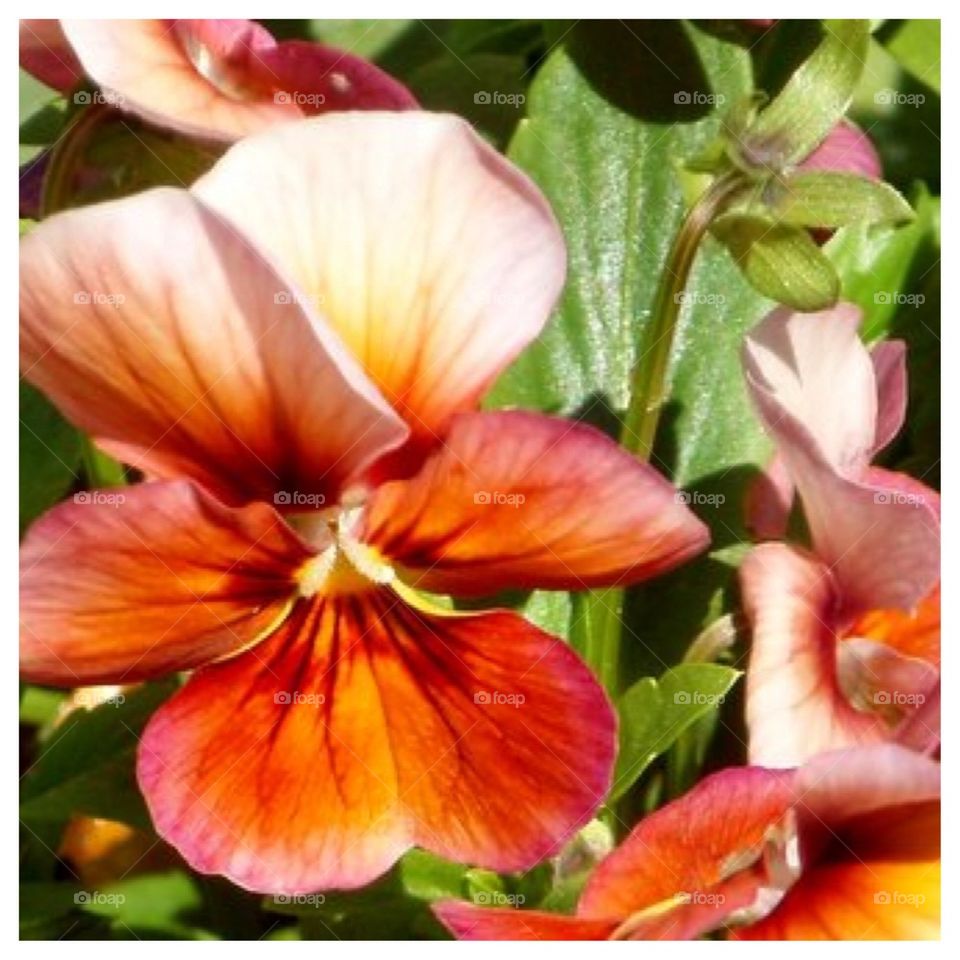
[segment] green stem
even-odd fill
[[[642,350],[633,372],[630,404],[625,416],[621,433],[621,444],[644,461],[650,459],[662,410],[668,398],[667,373],[677,324],[685,290],[697,250],[710,224],[723,207],[745,184],[739,171],[731,171],[715,181],[690,209],[675,238],[661,276]]]
[[[660,417],[668,398],[667,373],[683,296],[699,245],[715,217],[744,186],[744,176],[738,171],[732,171],[715,180],[688,212],[672,244],[656,294],[651,319],[632,378],[630,404],[624,418],[620,440],[625,448],[646,462],[651,457]],[[583,626],[574,630],[573,640],[613,700],[621,693],[620,669],[625,593],[621,587],[588,592],[575,599],[575,621]],[[623,820],[620,815],[628,816],[627,797],[623,797],[604,817],[617,836],[623,832]]]

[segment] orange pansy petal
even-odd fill
[[[576,589],[636,581],[668,570],[706,548],[709,531],[678,498],[675,488],[651,467],[638,461],[592,427],[534,413],[511,411],[460,415],[454,421],[443,447],[433,454],[414,478],[384,484],[376,491],[367,516],[365,537],[414,576],[418,585],[432,591],[462,595],[491,594],[504,588]]]
[[[892,609],[870,611],[857,619],[847,632],[849,636],[874,640],[892,648],[903,655],[920,659],[939,667],[940,657],[941,613],[940,606],[940,583],[920,602],[914,611],[908,612]]]
[[[448,115],[411,112],[334,114],[278,128],[236,144],[192,189],[250,236],[293,276],[352,350],[373,380],[407,421],[421,445],[441,438],[453,413],[472,408],[499,373],[542,329],[565,281],[565,252],[562,234],[544,197],[529,179],[481,139],[465,121]]]
[[[837,638],[834,619],[837,603],[830,571],[812,556],[782,544],[768,543],[754,548],[741,566],[740,577],[744,608],[751,628],[750,660],[746,678],[746,709],[750,762],[773,767],[791,767],[822,751],[884,740],[890,733],[881,717],[860,712],[850,704],[840,688],[837,673]]]
[[[354,360],[303,303],[299,295],[236,230],[183,190],[157,189],[126,199],[55,215],[37,226],[21,243],[21,356],[25,377],[46,392],[69,419],[95,436],[101,444],[154,477],[190,477],[228,502],[273,501],[276,490],[330,498],[373,459],[404,440],[407,430],[359,370]]]
[[[614,751],[615,718],[603,693],[586,668],[564,643],[510,613],[439,615],[415,611],[386,587],[363,594],[301,602],[277,634],[246,654],[200,671],[150,720],[139,756],[138,776],[158,830],[198,871],[222,873],[246,888],[281,893],[362,886],[387,869],[406,847],[416,844],[447,857],[503,871],[527,869],[554,852],[592,815],[608,790]]]
[[[305,548],[271,507],[258,503],[241,509],[229,509],[187,482],[158,482],[83,494],[53,509],[30,528],[21,551],[21,662],[23,675],[36,682],[73,686],[109,682],[131,682],[186,669],[231,654],[250,645],[281,618],[295,592],[294,572],[309,556]]]
[[[939,938],[940,928],[940,801],[899,806],[862,817],[836,832],[818,864],[807,871],[768,918],[736,932],[741,939],[915,940]]]
[[[616,921],[589,920],[536,910],[522,910],[507,908],[490,908],[457,901],[441,901],[433,906],[433,911],[458,940],[486,941],[505,940],[513,941],[606,940],[617,926]]]
[[[700,912],[705,904],[712,907],[713,919],[718,926],[726,914],[743,906],[744,891],[737,886],[736,896],[706,899],[722,891],[724,880],[731,884],[740,872],[749,870],[762,857],[765,845],[787,816],[793,796],[792,773],[751,767],[725,769],[704,779],[688,793],[640,821],[625,842],[599,865],[586,886],[577,911],[582,919],[625,918],[682,895],[690,902],[672,912],[668,926],[657,935],[670,936],[670,925],[679,937],[686,926],[683,911]],[[754,890],[758,893],[765,880],[761,870],[751,870]]]

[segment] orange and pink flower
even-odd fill
[[[404,86],[368,61],[344,51],[303,40],[277,41],[265,28],[250,20],[133,20],[22,20],[20,28],[20,61],[23,68],[53,88],[67,91],[87,77],[101,87],[108,102],[148,121],[192,135],[231,141],[277,122],[331,111],[405,109],[417,107],[415,99]]]
[[[774,311],[745,339],[744,358],[748,387],[765,427],[777,445],[777,457],[750,508],[767,535],[782,535],[796,488],[810,533],[811,551],[780,541],[754,547],[740,570],[745,611],[752,628],[750,664],[746,675],[750,761],[768,766],[794,766],[821,751],[899,737],[919,749],[934,749],[939,744],[940,548],[939,499],[937,493],[911,477],[870,466],[871,459],[898,434],[905,413],[906,377],[903,344],[890,340],[868,351],[858,336],[859,310],[844,304],[816,315]]]
[[[59,505],[31,528],[22,551],[22,666],[27,679],[58,685],[133,682],[184,670],[196,671],[148,723],[139,750],[138,777],[157,829],[199,871],[220,873],[249,889],[285,893],[364,885],[413,845],[504,872],[528,868],[556,851],[594,812],[608,791],[615,748],[615,716],[603,691],[570,647],[507,609],[471,613],[442,608],[420,591],[483,598],[506,588],[572,589],[633,582],[670,569],[704,549],[708,533],[662,477],[589,426],[523,411],[477,412],[478,402],[497,375],[541,330],[564,283],[565,243],[547,204],[533,184],[456,118],[414,112],[342,114],[277,126],[238,143],[189,191],[165,188],[51,217],[26,236],[21,247],[21,343],[24,374],[105,450],[145,474],[144,482]]]
[[[726,928],[735,939],[926,939],[940,936],[939,763],[899,745],[888,744],[823,754],[797,769],[729,768],[706,778],[690,792],[642,820],[620,847],[598,866],[589,879],[573,916],[504,908],[484,908],[458,901],[442,901],[433,909],[457,938],[476,940],[646,940],[689,939]]]

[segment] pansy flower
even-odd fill
[[[859,310],[844,304],[816,315],[775,310],[745,338],[744,362],[748,387],[764,425],[778,447],[766,495],[755,495],[752,507],[768,533],[782,533],[795,486],[810,535],[810,550],[782,542],[760,544],[748,555],[740,571],[745,610],[753,631],[746,697],[751,762],[771,766],[793,766],[819,751],[881,740],[903,733],[920,750],[936,743],[940,644],[939,501],[937,493],[913,478],[871,466],[871,458],[897,434],[903,422],[907,390],[903,344],[890,340],[868,351],[858,336]]]
[[[649,940],[689,939],[725,929],[736,939],[816,940],[925,939],[940,936],[939,763],[899,745],[888,744],[823,754],[794,771],[754,767],[729,768],[707,777],[688,793],[642,820],[628,837],[590,876],[573,916],[506,908],[484,908],[456,900],[435,905],[435,913],[458,938],[474,940]]]
[[[270,124],[329,111],[406,109],[418,106],[406,87],[364,59],[321,44],[300,40],[276,41],[267,29],[251,20],[22,20],[20,28],[20,65],[47,85],[63,91],[71,90],[85,75],[100,87],[109,103],[153,123],[201,138],[234,140]]]
[[[609,788],[615,744],[615,717],[603,691],[570,647],[509,610],[453,611],[422,592],[484,598],[507,588],[564,590],[634,582],[672,568],[705,548],[708,533],[661,476],[590,426],[524,411],[477,412],[477,403],[496,376],[540,332],[564,283],[563,237],[542,195],[529,180],[456,118],[417,113],[341,114],[276,127],[238,143],[189,191],[166,188],[54,216],[29,233],[21,247],[21,337],[23,372],[104,449],[145,475],[138,485],[83,494],[51,511],[30,529],[22,553],[22,668],[29,680],[60,685],[133,682],[189,669],[195,672],[145,727],[137,773],[157,830],[199,871],[220,873],[249,889],[285,893],[364,885],[412,845],[503,872],[528,868],[554,852],[590,818]]]

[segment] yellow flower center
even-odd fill
[[[308,540],[316,540],[321,536],[326,545],[324,549],[301,566],[296,575],[301,596],[309,598],[319,593],[328,596],[361,593],[393,582],[396,575],[394,569],[375,548],[359,540],[354,533],[359,515],[358,507],[289,518],[290,524]]]

